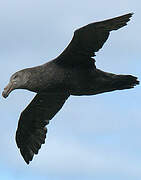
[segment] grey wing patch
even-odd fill
[[[53,93],[49,94],[41,93],[42,94],[37,94],[31,102],[27,107],[21,114],[19,121],[18,126],[16,133],[16,141],[17,145],[20,150],[21,154],[28,165],[30,161],[32,161],[34,154],[38,154],[38,152],[41,147],[41,145],[45,143],[46,134],[47,132],[47,128],[45,127],[54,116],[61,108],[69,96],[69,94],[65,93],[56,93],[58,94]]]

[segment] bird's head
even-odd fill
[[[7,98],[10,93],[15,89],[25,89],[26,85],[27,86],[29,78],[29,74],[26,70],[26,69],[19,71],[15,73],[11,76],[10,80],[7,86],[5,87],[3,92],[2,95],[4,98]]]

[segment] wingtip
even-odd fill
[[[132,13],[128,13],[127,15],[132,15],[130,16],[134,15],[134,12],[130,12]]]
[[[26,155],[24,156],[22,155],[23,158],[27,165],[29,165],[33,158],[33,156],[29,159]]]
[[[128,17],[131,18],[134,14],[134,12],[133,12],[126,14],[130,16]]]
[[[118,17],[126,17],[124,18],[128,19],[129,22],[130,18],[135,14],[132,12],[130,13],[125,14],[121,16]]]
[[[22,155],[23,158],[27,165],[29,165],[30,161],[29,159],[28,161],[28,158]]]
[[[28,166],[30,162],[29,161],[25,161]]]

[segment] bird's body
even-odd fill
[[[112,82],[120,80],[121,81],[120,77],[124,79],[128,78],[132,80],[133,80],[133,84],[134,86],[134,81],[137,79],[132,76],[128,75],[118,75],[111,73],[105,72],[100,70],[95,67],[95,63],[94,59],[90,59],[91,62],[92,60],[93,65],[89,66],[85,66],[81,65],[72,67],[73,66],[64,66],[60,64],[57,63],[57,59],[53,59],[55,60],[50,61],[47,63],[37,67],[29,68],[22,70],[23,71],[29,73],[30,73],[27,85],[26,84],[26,89],[38,93],[42,92],[47,93],[57,93],[67,92],[71,95],[77,95],[75,96],[86,95],[93,95],[108,91],[119,90],[115,83],[115,88],[112,83]],[[127,87],[125,88],[122,85],[118,87],[121,89],[127,89]]]
[[[17,89],[25,89],[38,93],[31,102],[21,114],[16,135],[16,139],[17,145],[25,161],[28,163],[33,159],[34,154],[37,154],[41,146],[45,141],[47,129],[45,127],[54,116],[61,108],[67,99],[70,95],[74,95],[78,96],[85,95],[93,95],[106,92],[117,90],[127,89],[131,88],[140,83],[135,76],[129,75],[118,75],[102,71],[96,68],[95,61],[92,57],[95,56],[95,52],[97,52],[103,45],[107,39],[109,35],[111,30],[116,30],[126,25],[132,15],[131,13],[111,19],[95,23],[92,23],[79,29],[75,31],[74,36],[72,40],[65,50],[56,58],[40,66],[25,69],[15,73],[11,77],[8,86],[4,89],[3,94],[4,97],[7,97],[12,90]]]

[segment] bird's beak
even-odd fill
[[[13,85],[10,81],[9,84],[5,87],[3,93],[2,91],[2,96],[5,98],[7,98],[10,93],[14,88],[13,89]]]

